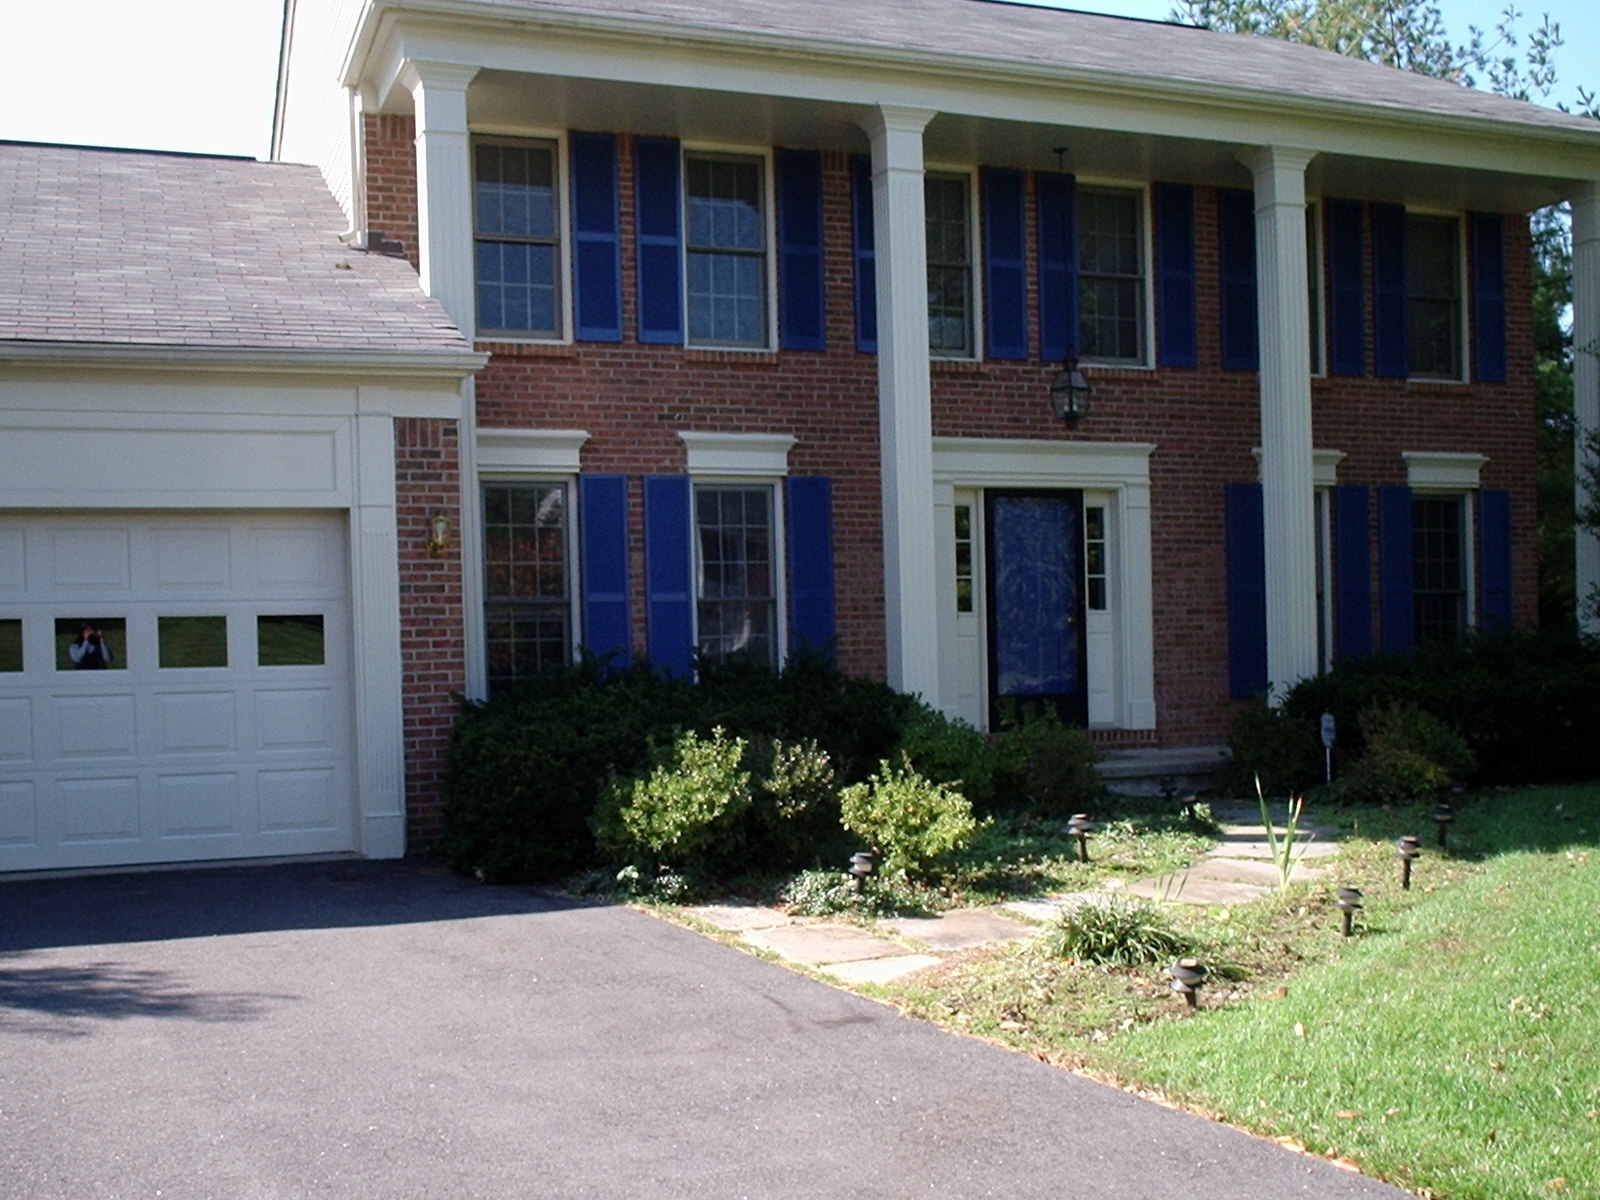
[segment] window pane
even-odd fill
[[[1462,375],[1459,228],[1455,218],[1408,216],[1406,223],[1407,325],[1409,373],[1416,376],[1459,380]]]
[[[1079,354],[1088,359],[1142,363],[1145,356],[1145,259],[1142,223],[1142,198],[1138,192],[1080,190],[1078,196],[1078,256]]]
[[[257,616],[257,663],[264,667],[308,665],[323,665],[325,661],[324,617],[320,614],[288,615],[264,615]]]
[[[0,619],[0,673],[13,673],[23,671],[22,630],[21,620],[16,618]]]
[[[478,325],[485,330],[504,330],[550,337],[558,336],[561,322],[559,281],[559,230],[554,147],[546,143],[491,143],[477,143],[474,154]]]
[[[486,649],[491,694],[503,692],[543,671],[566,665],[572,658],[567,552],[566,486],[558,483],[496,483],[483,486]]]
[[[1462,496],[1418,497],[1413,499],[1413,564],[1414,636],[1419,643],[1430,641],[1453,641],[1459,638],[1466,626],[1466,562]]]
[[[690,157],[685,160],[686,270],[688,285],[688,337],[691,342],[708,345],[764,346],[767,342],[767,267],[762,164],[759,160],[719,157]]]
[[[960,176],[929,176],[924,180],[930,352],[940,356],[969,357],[973,352],[971,236],[968,179]]]
[[[766,487],[706,486],[695,490],[698,646],[702,660],[713,663],[737,658],[776,664],[777,642],[775,634],[776,613],[772,531],[772,491]]]
[[[56,665],[58,670],[125,669],[127,665],[126,642],[126,620],[120,617],[79,617],[75,618],[59,618],[55,621]]]
[[[225,616],[160,616],[158,620],[158,663],[162,669],[224,667],[228,666],[226,623]]]

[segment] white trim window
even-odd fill
[[[506,692],[544,672],[564,666],[572,661],[572,575],[568,485],[562,482],[486,480],[481,483],[483,513],[484,609],[488,694]]]
[[[1407,213],[1405,232],[1406,256],[1406,304],[1408,373],[1411,378],[1460,382],[1464,377],[1464,260],[1461,223],[1457,217]]]
[[[1148,243],[1145,212],[1145,198],[1143,190],[1079,184],[1076,192],[1079,355],[1088,362],[1140,366],[1148,363],[1149,327]]]
[[[1464,493],[1414,492],[1411,500],[1413,637],[1416,644],[1458,641],[1473,623],[1470,524]]]
[[[971,359],[977,356],[972,178],[965,174],[929,172],[924,181],[929,343],[930,354],[936,358]]]
[[[770,344],[769,317],[770,245],[765,161],[760,157],[689,151],[683,156],[685,273],[687,304],[687,345],[705,347],[765,348]]]
[[[562,224],[559,148],[555,141],[482,137],[473,141],[473,199],[476,319],[479,334],[555,340],[564,336]]]

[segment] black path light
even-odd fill
[[[1352,922],[1354,913],[1362,908],[1362,892],[1356,887],[1342,886],[1337,889],[1335,902],[1341,913],[1341,933],[1344,938],[1350,938],[1352,931]]]
[[[1171,990],[1183,996],[1189,1009],[1197,1008],[1199,990],[1208,976],[1208,969],[1200,960],[1193,958],[1183,958],[1174,963],[1169,972],[1171,979]]]
[[[1438,845],[1442,851],[1447,848],[1447,832],[1449,824],[1455,820],[1455,812],[1453,804],[1447,800],[1440,800],[1435,806],[1431,813],[1432,819],[1437,823]]]
[[[1420,839],[1414,835],[1405,835],[1397,841],[1395,855],[1401,862],[1401,885],[1404,890],[1409,890],[1411,885],[1412,863],[1421,856]]]
[[[851,877],[856,893],[862,892],[865,881],[875,872],[875,861],[873,856],[870,852],[862,851],[852,855],[848,872]]]
[[[1093,827],[1088,814],[1079,813],[1074,815],[1069,819],[1067,828],[1069,833],[1076,837],[1079,849],[1080,861],[1086,863],[1090,862],[1087,850],[1087,838]]]

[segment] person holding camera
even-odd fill
[[[77,669],[106,669],[113,659],[112,649],[105,641],[102,630],[89,623],[84,623],[78,636],[68,647],[68,652]]]

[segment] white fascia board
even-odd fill
[[[456,63],[500,71],[811,100],[839,105],[901,105],[985,119],[1086,128],[1242,145],[1290,145],[1328,153],[1582,180],[1600,174],[1600,131],[1536,122],[1511,122],[1488,116],[1424,112],[1396,105],[1305,96],[1267,89],[1119,72],[847,45],[825,40],[687,28],[673,23],[501,9],[488,20],[480,5],[411,0],[399,16],[380,4],[382,45],[367,43],[368,62],[350,65],[387,105],[407,60]]]
[[[304,350],[222,349],[106,344],[0,341],[0,367],[65,367],[91,369],[231,372],[244,370],[296,376],[407,377],[464,380],[482,369],[490,360],[489,354],[472,351],[442,351],[427,353]]]

